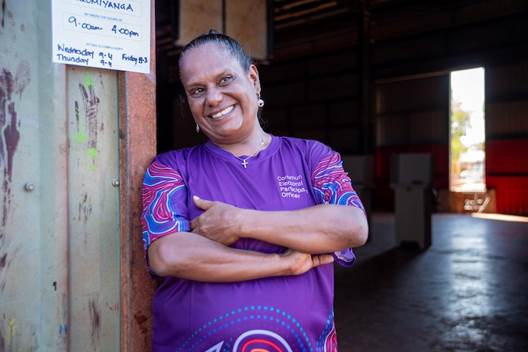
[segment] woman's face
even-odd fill
[[[258,123],[257,114],[257,94],[260,90],[257,70],[253,64],[246,73],[236,58],[220,45],[213,43],[208,43],[188,50],[180,62],[180,76],[186,93],[189,106],[195,121],[203,132],[214,142],[230,144],[240,142],[249,136]]]

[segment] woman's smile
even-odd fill
[[[216,112],[206,115],[210,118],[214,120],[221,120],[228,115],[234,110],[235,106],[234,104],[233,104],[217,112]]]

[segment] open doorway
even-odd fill
[[[450,72],[450,191],[455,193],[455,198],[465,212],[482,211],[489,200],[486,196],[485,169],[485,150],[484,109],[485,101],[484,68],[477,68]]]

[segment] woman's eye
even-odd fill
[[[198,97],[202,95],[203,94],[205,90],[202,88],[194,88],[190,90],[190,95],[194,97]]]
[[[227,85],[229,83],[233,80],[233,76],[229,76],[231,75],[227,76],[226,76],[221,79],[219,83],[220,83],[221,86]]]

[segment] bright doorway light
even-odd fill
[[[485,160],[484,99],[484,68],[478,68],[451,72],[450,79],[451,98],[450,109],[450,190],[454,192],[486,192],[484,166]]]
[[[511,222],[521,222],[528,223],[528,217],[512,215],[501,214],[491,213],[474,213],[470,216],[477,218],[492,220],[504,221]]]

